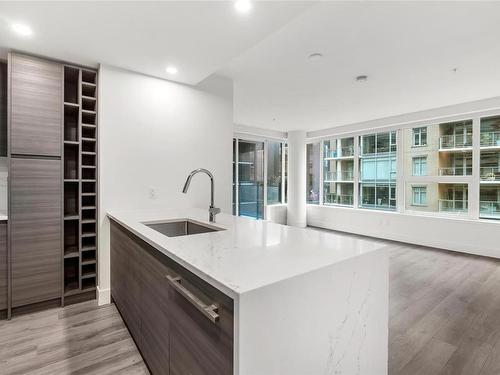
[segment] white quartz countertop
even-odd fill
[[[380,241],[336,233],[290,227],[269,222],[224,214],[217,215],[217,223],[211,225],[226,229],[221,231],[178,237],[168,237],[146,226],[145,222],[190,218],[208,225],[208,210],[194,209],[173,210],[115,211],[108,212],[108,216],[124,226],[135,234],[203,279],[233,298],[250,291],[361,255],[381,249],[386,245]]]

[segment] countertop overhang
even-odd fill
[[[217,224],[208,223],[208,210],[191,208],[187,209],[112,211],[106,213],[109,217],[161,252],[233,298],[245,293],[337,263],[384,248],[387,245],[374,239],[365,238],[334,232],[329,232],[286,226],[265,221],[223,214],[217,215]],[[146,226],[144,222],[173,220],[176,219],[189,219],[226,229],[221,231],[177,237],[168,237]]]

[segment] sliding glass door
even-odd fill
[[[286,203],[287,175],[287,146],[285,142],[266,140],[255,140],[233,139],[233,215],[250,217],[258,219],[264,219],[265,206],[269,205]]]
[[[238,172],[234,181],[237,192],[236,196],[235,207],[238,211],[236,214],[262,220],[264,213],[264,142],[240,140],[234,143],[236,149],[234,154],[238,157],[235,161],[235,168]]]

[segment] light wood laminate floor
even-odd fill
[[[0,321],[0,374],[39,375],[76,374],[91,374],[95,375],[116,374],[125,375],[149,373],[114,304],[98,307],[94,300],[66,307],[16,317],[9,321]]]
[[[390,261],[389,375],[500,375],[500,261],[490,259],[391,242]],[[56,375],[61,374],[149,374],[114,305],[98,307],[94,302],[86,302],[81,304],[18,317],[9,322],[0,321],[0,374]]]

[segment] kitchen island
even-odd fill
[[[292,227],[223,214],[217,215],[217,223],[208,223],[207,211],[199,209],[108,212],[111,223],[111,282],[112,296],[146,362],[153,374],[230,374],[247,375],[386,374],[388,349],[388,262],[387,245],[379,241],[337,233],[330,233]],[[189,219],[194,226],[208,227],[209,232],[170,237],[160,232],[161,223]]]

